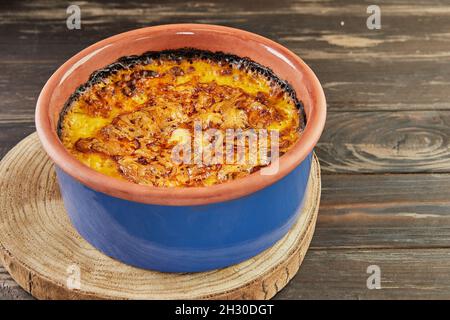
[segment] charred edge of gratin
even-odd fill
[[[172,61],[177,61],[194,59],[209,60],[213,61],[217,63],[222,62],[236,66],[239,70],[255,72],[265,77],[271,83],[281,88],[293,101],[300,113],[300,129],[304,129],[306,125],[306,116],[303,103],[297,99],[295,91],[288,82],[279,78],[271,69],[256,62],[247,57],[243,57],[218,51],[216,52],[191,48],[182,48],[178,49],[174,49],[158,51],[149,51],[141,55],[134,55],[121,57],[115,62],[101,69],[97,70],[91,74],[87,82],[79,86],[66,102],[60,113],[57,128],[57,135],[62,138],[63,120],[73,102],[77,100],[89,87],[100,82],[104,79],[118,71],[132,67],[139,64],[145,65],[150,64],[153,60],[160,59]]]

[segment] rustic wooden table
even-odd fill
[[[316,232],[309,251],[299,273],[275,298],[284,299],[321,298],[356,299],[393,298],[450,298],[450,32],[450,1],[426,0],[360,1],[356,0],[336,1],[251,1],[229,0],[222,2],[158,1],[128,3],[118,0],[104,2],[73,2],[81,7],[81,30],[69,30],[66,25],[68,3],[54,0],[28,2],[1,2],[0,7],[0,157],[4,156],[16,143],[34,131],[34,108],[39,91],[53,71],[68,58],[83,48],[101,39],[126,30],[152,25],[181,22],[220,24],[245,29],[263,35],[281,43],[294,51],[310,65],[322,82],[328,101],[328,119],[324,133],[316,150],[322,165],[323,181],[322,200]],[[4,269],[0,267],[0,299],[31,299],[12,279]],[[377,3],[381,10],[381,30],[371,30],[366,26],[367,6]],[[367,279],[372,265],[378,266],[381,273],[381,289],[367,289]]]

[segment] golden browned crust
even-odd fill
[[[279,131],[280,154],[284,153],[298,140],[304,119],[295,96],[285,83],[278,79],[269,71],[262,72],[262,66],[241,62],[234,56],[230,59],[213,57],[210,53],[196,50],[197,55],[187,55],[184,50],[167,55],[134,57],[122,62],[121,68],[112,68],[107,72],[99,72],[69,101],[60,121],[60,137],[66,148],[81,161],[92,168],[105,174],[141,184],[169,187],[206,186],[245,176],[257,170],[264,165],[259,158],[255,163],[239,164],[235,163],[175,163],[172,158],[173,147],[183,143],[194,144],[194,125],[199,122],[203,130],[214,129],[224,133],[229,129],[266,129]],[[216,141],[211,136],[205,145],[225,144],[225,141]],[[238,141],[234,141],[234,150],[236,150]],[[195,150],[189,158],[196,156]]]

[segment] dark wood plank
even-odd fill
[[[294,278],[276,297],[276,299],[450,299],[450,249],[429,249],[419,250],[309,250],[298,274]],[[376,265],[380,267],[381,273],[381,289],[368,290],[366,282],[370,274],[366,273],[369,265]]]
[[[449,110],[450,106],[448,102],[448,89],[450,85],[450,63],[446,62],[423,63],[405,62],[395,65],[387,63],[378,65],[356,62],[342,61],[338,64],[330,60],[322,61],[312,60],[310,64],[322,81],[328,102],[329,112],[381,111],[412,110]],[[3,71],[0,75],[0,122],[24,120],[33,121],[35,104],[40,91],[48,78],[59,65],[55,61],[37,63],[31,62],[13,63],[0,63],[0,67]],[[354,77],[354,69],[364,71]],[[414,69],[414,74],[410,73]]]
[[[335,60],[305,59],[320,79],[327,99],[328,110],[334,112],[386,111],[425,111],[450,110],[450,103],[448,103],[448,93],[450,89],[450,60],[420,61],[378,61],[374,60],[368,61],[353,61],[351,57]]]
[[[311,245],[311,249],[362,249],[377,248],[381,249],[424,248],[450,248],[450,174],[408,174],[366,175],[357,174],[353,175],[322,175],[322,196],[320,210],[315,235]]]
[[[64,53],[73,54],[73,50],[118,32],[134,28],[157,24],[182,22],[214,23],[231,25],[262,34],[284,43],[301,52],[306,59],[337,59],[342,58],[355,60],[434,60],[438,58],[450,58],[447,51],[449,38],[447,33],[442,32],[450,23],[448,19],[450,4],[439,1],[419,2],[404,4],[381,3],[383,29],[376,31],[368,30],[365,25],[367,16],[366,9],[370,3],[363,4],[356,0],[343,3],[332,2],[272,1],[245,2],[239,1],[227,1],[208,3],[161,1],[125,3],[116,0],[105,3],[93,1],[80,4],[83,25],[82,30],[68,30],[65,24],[67,4],[56,0],[13,3],[16,7],[0,10],[0,16],[2,23],[2,58],[10,57],[13,62],[19,57],[36,60],[36,55],[40,58],[60,58]],[[44,52],[37,49],[44,44],[57,49]],[[10,43],[17,43],[16,48],[7,45]],[[29,50],[17,50],[21,48]]]
[[[450,172],[450,111],[412,111],[410,112],[352,112],[332,113],[328,115],[325,129],[316,150],[321,163],[323,172],[328,173],[398,173],[421,172]]]
[[[0,62],[0,67],[2,71],[0,74],[0,124],[11,122],[19,123],[28,122],[34,122],[34,115],[37,98],[42,88],[57,66],[51,63],[41,63],[37,64],[31,63],[18,63],[12,64]]]
[[[35,131],[35,127],[34,122],[15,122],[1,123],[0,121],[0,160],[4,157],[9,150],[21,140],[30,134]]]

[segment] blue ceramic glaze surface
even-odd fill
[[[302,206],[311,166],[311,153],[303,162],[286,176],[272,185],[247,196],[224,202],[195,206],[169,206],[145,204],[116,198],[93,190],[85,186],[58,168],[56,170],[65,207],[75,228],[92,245],[106,254],[123,262],[138,267],[166,272],[190,272],[203,271],[225,267],[245,260],[268,248],[285,235],[295,221]]]

